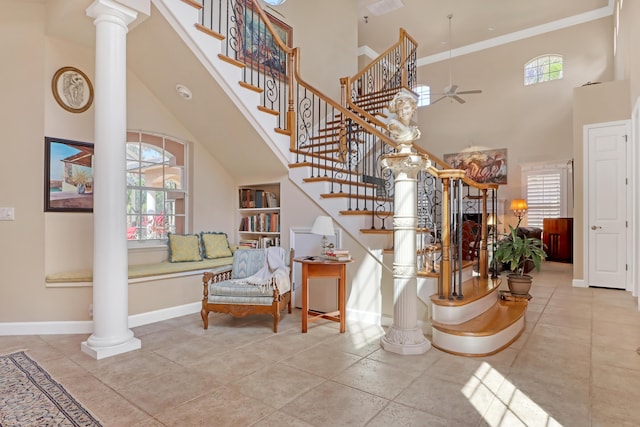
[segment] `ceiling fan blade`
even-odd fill
[[[454,95],[453,98],[454,99],[460,103],[460,104],[464,104],[466,101],[462,98],[456,95]]]
[[[457,94],[477,94],[482,93],[482,90],[467,90],[469,91],[465,91],[457,92]]]
[[[448,97],[445,95],[443,96],[442,96],[434,101],[432,101],[431,100],[430,105],[432,105]]]

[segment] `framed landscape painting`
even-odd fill
[[[286,75],[287,61],[287,55],[280,47],[272,36],[258,12],[253,7],[253,3],[249,0],[237,0],[243,7],[243,16],[238,21],[239,26],[238,31],[239,42],[238,59],[254,69],[267,74],[272,74],[281,79]],[[292,28],[283,22],[265,11],[277,34],[286,46],[292,47]]]
[[[474,150],[463,151],[459,153],[444,154],[444,161],[453,168],[465,170],[468,177],[479,183],[507,184],[507,148],[502,149]]]
[[[44,207],[45,212],[54,211],[81,212],[93,212],[93,176],[94,146],[90,143],[47,137],[45,137],[45,187],[44,192],[45,196]]]

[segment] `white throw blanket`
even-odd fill
[[[253,275],[243,279],[236,279],[235,282],[241,284],[250,284],[260,286],[264,292],[270,283],[272,278],[276,287],[281,295],[289,291],[291,286],[289,276],[289,270],[285,262],[285,250],[280,247],[270,247],[266,249],[266,261],[264,266],[257,272]]]

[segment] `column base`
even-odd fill
[[[399,329],[392,325],[385,336],[381,338],[380,344],[384,350],[398,354],[405,355],[412,355],[423,354],[431,348],[431,344],[424,336],[422,330],[417,328],[413,329]]]
[[[123,343],[115,345],[103,347],[96,347],[92,346],[86,341],[81,343],[81,351],[97,360],[132,351],[137,350],[141,348],[141,340],[132,336],[131,338]]]

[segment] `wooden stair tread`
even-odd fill
[[[528,301],[509,301],[499,300],[491,308],[480,315],[466,322],[455,325],[444,324],[436,321],[432,321],[432,327],[444,333],[461,336],[475,336],[477,337],[494,335],[513,324],[525,315],[528,304]]]
[[[356,194],[345,192],[338,192],[336,193],[327,193],[319,195],[322,198],[347,198],[361,200],[372,200],[380,202],[392,202],[394,199],[390,198],[369,195],[361,194]]]
[[[479,277],[472,277],[462,283],[462,291],[463,299],[460,300],[454,297],[454,299],[440,299],[438,294],[431,296],[431,302],[436,305],[443,306],[453,307],[466,305],[483,297],[490,293],[497,291],[501,283],[501,278],[493,279],[491,278],[483,279]]]
[[[369,234],[384,235],[393,234],[393,229],[360,229],[360,233],[365,234]]]
[[[353,209],[355,210],[349,210],[339,211],[340,215],[366,215],[370,216],[374,214],[374,212],[370,210],[357,210]],[[376,211],[374,215],[387,217],[393,215],[393,212],[389,211]]]
[[[357,175],[357,171],[351,171],[346,169],[325,165],[310,162],[306,162],[290,163],[289,168],[311,167],[315,169],[321,169],[334,172],[341,173],[348,175]]]
[[[369,188],[373,188],[377,187],[373,184],[369,183],[358,182],[341,179],[329,177],[314,177],[312,178],[304,178],[303,181],[306,182],[332,182],[338,186],[355,186]]]

